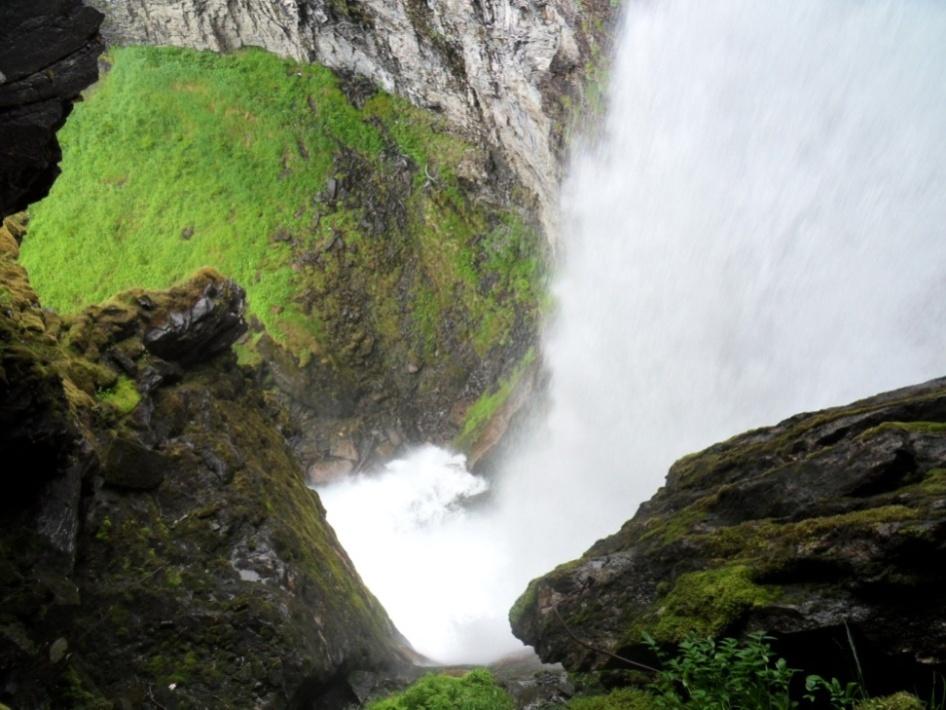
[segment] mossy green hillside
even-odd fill
[[[352,104],[340,79],[325,67],[297,64],[254,49],[223,55],[172,48],[126,47],[110,52],[111,69],[78,107],[61,133],[64,173],[47,199],[32,208],[32,225],[21,256],[45,304],[65,314],[130,287],[166,288],[204,265],[216,268],[246,287],[250,311],[270,336],[303,363],[314,356],[342,368],[376,347],[384,357],[428,361],[448,352],[447,341],[472,342],[479,357],[508,341],[517,323],[535,321],[542,290],[542,241],[524,211],[488,202],[466,166],[488,171],[489,157],[483,149],[450,132],[438,116],[378,91]]]
[[[187,313],[203,298],[212,302],[208,323],[232,304],[238,288],[215,271],[203,270],[183,286],[164,292],[129,291],[65,319],[41,310],[8,241],[0,241],[0,271],[9,278],[10,307],[0,310],[0,388],[28,393],[29,417],[2,415],[8,449],[30,468],[6,492],[26,500],[49,477],[59,486],[78,459],[86,481],[73,481],[76,498],[55,513],[75,522],[75,559],[63,569],[61,552],[51,551],[30,517],[32,508],[24,502],[5,508],[0,553],[3,563],[0,658],[6,667],[25,668],[13,707],[289,706],[294,689],[303,685],[316,695],[331,683],[340,665],[369,669],[400,663],[402,639],[341,549],[315,493],[307,487],[278,427],[284,414],[268,406],[253,377],[228,353],[176,366],[155,356],[142,338],[171,313]],[[54,642],[69,650],[58,660],[49,661]]]

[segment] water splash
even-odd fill
[[[405,459],[392,461],[377,473],[352,477],[318,489],[329,520],[368,587],[377,595],[398,627],[418,651],[440,662],[486,662],[495,657],[492,649],[511,646],[505,620],[506,608],[496,605],[497,586],[509,577],[509,561],[491,523],[491,516],[465,506],[489,487],[485,480],[466,471],[464,457],[429,445],[412,451]]]
[[[577,153],[562,192],[565,258],[554,288],[560,309],[543,348],[552,376],[552,409],[539,433],[503,466],[492,507],[467,514],[451,499],[437,522],[388,534],[395,522],[358,509],[422,478],[457,475],[453,463],[437,468],[433,452],[397,464],[379,477],[354,483],[346,510],[326,491],[329,516],[366,580],[417,648],[442,660],[479,661],[515,648],[504,613],[530,578],[584,551],[596,538],[612,532],[656,489],[673,459],[732,434],[789,416],[946,373],[946,3],[924,0],[654,0],[628,2],[613,67],[608,114],[599,142]],[[378,558],[400,551],[404,560],[381,575]],[[386,540],[381,546],[361,545],[357,536]],[[430,463],[441,473],[415,474]]]

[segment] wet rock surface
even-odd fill
[[[103,18],[99,12],[77,0],[6,0],[0,8],[0,218],[23,209],[29,204],[45,196],[59,172],[60,148],[54,133],[62,126],[80,92],[98,77],[97,59],[103,48],[98,32]]]
[[[678,461],[669,472],[665,486],[616,534],[597,543],[583,556],[532,582],[511,613],[514,632],[547,660],[559,661],[572,671],[621,667],[607,652],[638,658],[646,655],[641,635],[647,631],[662,643],[673,644],[691,633],[720,636],[765,629],[778,637],[780,652],[813,673],[852,673],[848,629],[874,693],[927,684],[946,664],[946,610],[942,594],[946,549],[946,378],[817,413],[799,415],[773,427],[755,430]]]
[[[13,250],[3,252],[5,306],[0,313],[0,410],[5,425],[0,443],[5,460],[22,462],[9,471],[0,522],[0,593],[5,601],[0,614],[0,701],[15,707],[340,707],[395,675],[409,662],[410,650],[377,601],[364,586],[328,524],[317,496],[307,486],[273,420],[278,420],[249,375],[223,346],[242,325],[241,289],[213,271],[200,272],[191,282],[166,292],[132,291],[66,320],[39,309]],[[157,324],[176,322],[166,355],[188,354],[169,364],[145,344]]]
[[[159,322],[155,322],[144,335],[143,341],[146,348],[155,355],[166,360],[186,363],[207,359],[231,346],[248,329],[243,317],[245,306],[245,294],[242,288],[230,282],[208,284],[198,300],[186,310],[171,311]]]

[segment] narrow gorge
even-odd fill
[[[946,704],[946,609],[941,592],[946,547],[946,279],[946,8],[920,0],[725,0],[696,4],[676,0],[393,0],[10,0],[0,11],[0,435],[8,490],[1,506],[0,708],[283,708],[403,710],[831,708],[909,710]]]

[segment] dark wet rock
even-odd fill
[[[174,310],[153,321],[143,340],[145,347],[152,353],[165,360],[189,363],[210,358],[214,355],[229,348],[247,329],[243,316],[245,308],[245,291],[232,282],[217,283],[212,281],[206,285],[200,297],[185,310]]]
[[[139,441],[132,438],[116,437],[107,446],[104,456],[102,474],[106,483],[115,487],[139,490],[153,489],[160,485],[166,474],[170,473],[173,463],[169,458],[147,447]]]
[[[80,92],[98,77],[97,58],[104,48],[98,34],[103,15],[78,0],[5,0],[0,7],[0,217],[16,212],[45,196],[59,172],[61,153],[55,133],[63,124]]]
[[[536,648],[543,659],[560,661],[571,670],[596,670],[621,666],[606,651],[638,659],[646,653],[641,636],[646,631],[662,643],[673,644],[688,634],[735,635],[761,629],[777,635],[781,653],[807,670],[851,676],[848,628],[874,692],[889,692],[927,682],[946,667],[946,601],[941,593],[946,575],[946,378],[817,413],[799,415],[773,427],[752,431],[678,461],[669,472],[666,484],[618,533],[595,544],[585,555],[532,582],[510,614],[515,634]]]
[[[14,261],[19,250],[7,227],[0,231],[0,294],[9,294],[0,307],[0,448],[4,459],[3,494],[0,498],[0,507],[19,508],[53,478],[56,471],[65,466],[79,436],[69,413],[69,405],[54,363],[59,354],[46,336],[46,319],[28,282],[25,270]]]

